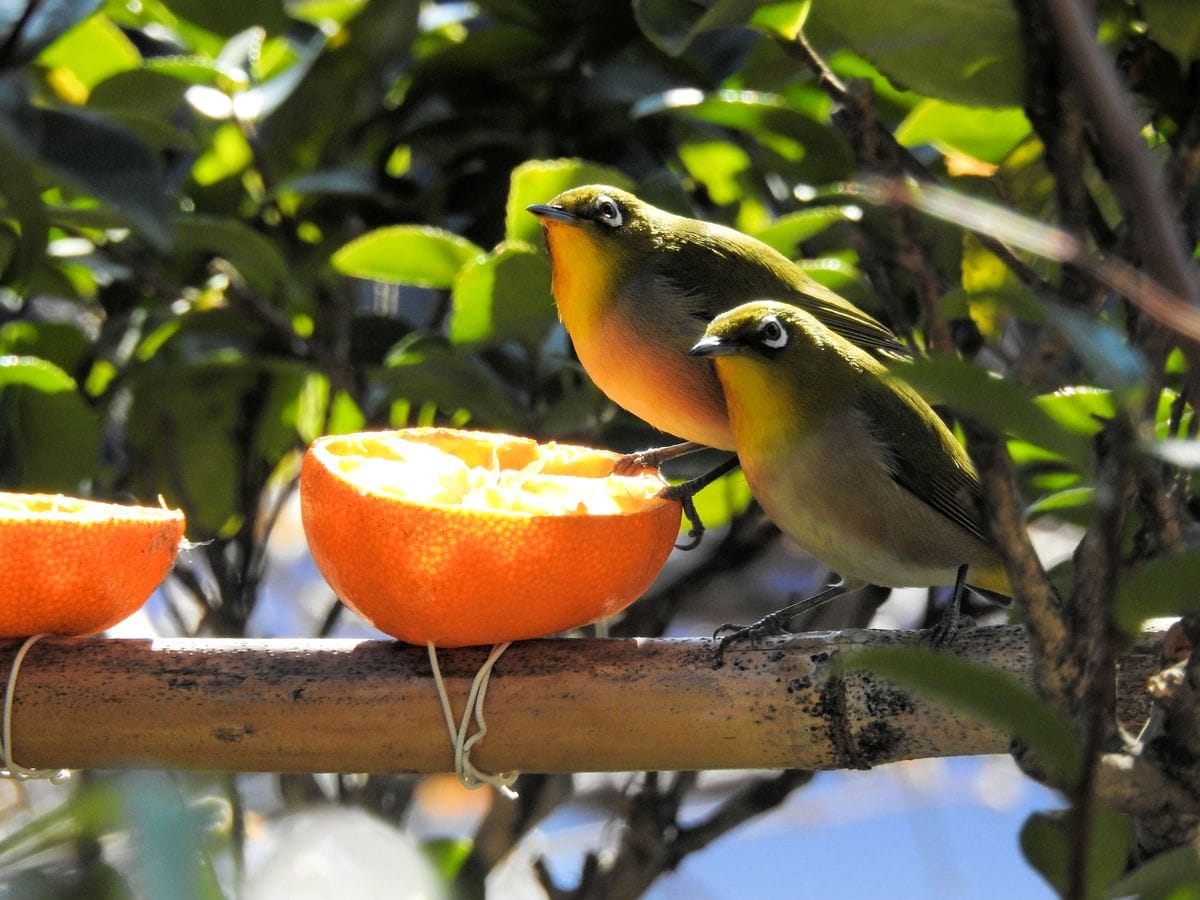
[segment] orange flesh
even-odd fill
[[[521,437],[431,428],[321,438],[308,450],[301,473],[301,501],[305,529],[315,561],[338,597],[379,629],[408,642],[455,646],[537,637],[583,625],[619,611],[645,591],[669,554],[679,527],[679,504],[655,496],[666,484],[651,470],[624,477],[610,474],[617,454],[560,444],[540,444]]]

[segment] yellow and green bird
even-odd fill
[[[847,340],[867,350],[906,352],[898,337],[872,317],[805,274],[799,266],[763,242],[723,226],[668,213],[612,186],[590,185],[566,191],[546,203],[527,207],[543,224],[552,264],[552,288],[559,314],[585,370],[608,398],[659,430],[690,442],[727,450],[736,449],[722,392],[710,362],[687,354],[712,319],[720,313],[756,298],[770,297],[802,308]]]
[[[890,376],[882,363],[794,305],[762,300],[748,303],[717,316],[689,352],[693,357],[711,360],[723,391],[734,446],[754,496],[782,531],[848,582],[903,587],[967,584],[993,594],[1011,596],[1011,586],[987,532],[977,474],[966,452],[928,403],[908,385]],[[956,618],[959,590],[955,592],[953,613]]]

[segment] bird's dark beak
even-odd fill
[[[689,355],[699,357],[707,357],[731,355],[738,353],[742,346],[737,341],[717,335],[705,335],[689,349]]]
[[[543,204],[535,204],[527,207],[527,211],[541,219],[547,219],[568,222],[577,222],[583,218],[560,207]]]

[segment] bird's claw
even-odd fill
[[[676,486],[666,488],[658,495],[665,499],[677,500],[681,503],[684,514],[691,526],[688,533],[688,542],[674,544],[676,548],[684,552],[696,549],[701,543],[706,529],[695,507],[693,496],[690,492],[680,492],[676,491]],[[674,490],[679,496],[671,494]]]
[[[614,462],[613,474],[620,475],[632,475],[649,468],[658,468],[654,455],[655,450],[647,450],[622,455]]]
[[[976,627],[976,622],[972,616],[961,615],[946,615],[934,625],[921,631],[920,641],[935,649],[939,649],[951,644],[961,630]]]
[[[790,611],[785,609],[771,613],[749,625],[736,625],[728,622],[716,629],[713,634],[713,639],[718,641],[714,654],[714,668],[720,668],[723,664],[723,657],[726,650],[735,644],[754,641],[760,638],[785,633],[791,618]]]

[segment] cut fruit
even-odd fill
[[[303,525],[315,563],[340,599],[378,629],[409,643],[454,647],[539,637],[587,624],[622,610],[647,589],[669,555],[680,525],[680,504],[656,496],[667,484],[654,469],[623,476],[611,474],[617,453],[505,435],[434,427],[322,437],[310,446],[301,468],[300,487]]]
[[[11,638],[46,632],[59,635],[86,635],[105,630],[139,609],[173,566],[186,528],[183,512],[155,507],[128,506],[56,495],[0,492],[0,623],[0,637]]]

